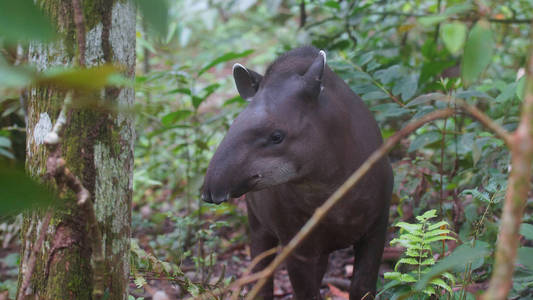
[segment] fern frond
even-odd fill
[[[452,289],[443,279],[439,278],[435,278],[430,281],[431,285],[432,284],[442,288],[446,290],[450,293],[452,293]]]

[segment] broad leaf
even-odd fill
[[[466,84],[469,84],[477,80],[479,76],[489,64],[491,60],[494,47],[494,42],[489,22],[483,19],[478,21],[471,31],[466,42],[462,66],[462,76]]]
[[[169,113],[162,118],[161,121],[164,126],[169,126],[174,124],[186,118],[192,114],[192,111],[188,110],[180,110],[173,112]]]
[[[467,29],[466,25],[460,22],[454,22],[450,23],[442,24],[440,32],[442,39],[446,47],[452,54],[456,54],[460,51],[464,44],[466,36]]]
[[[427,145],[435,142],[440,140],[441,136],[440,132],[432,131],[418,135],[413,141],[412,141],[409,147],[408,152],[412,152],[417,150]]]
[[[242,52],[229,52],[215,59],[202,68],[198,73],[197,76],[199,76],[209,69],[218,64],[232,60],[238,58],[244,57],[250,55],[254,51],[250,49]]]
[[[39,85],[51,85],[65,89],[73,89],[87,91],[97,90],[109,85],[110,76],[117,73],[118,69],[111,65],[105,65],[84,69],[77,68],[71,69],[54,69],[47,71],[43,77],[37,81]]]
[[[525,238],[529,240],[533,240],[533,225],[531,224],[526,223],[522,223],[520,229],[520,234],[524,236]]]
[[[26,41],[34,40],[37,41],[48,41],[55,37],[55,32],[56,32],[48,19],[36,5],[34,0],[0,0],[0,39],[4,39],[9,42]]]
[[[146,21],[155,29],[157,33],[164,37],[167,35],[168,25],[168,15],[169,9],[168,4],[166,0],[136,0],[137,5],[143,16]]]
[[[449,255],[441,260],[426,273],[416,285],[415,288],[419,290],[423,289],[431,279],[448,270],[457,266],[464,266],[473,261],[479,258],[483,258],[485,256],[489,254],[489,250],[485,245],[480,243],[473,248],[467,246],[455,248],[457,249]]]
[[[0,216],[11,215],[17,214],[25,210],[33,208],[44,207],[53,203],[54,198],[53,197],[46,187],[38,183],[26,175],[24,171],[20,168],[2,165],[0,168],[0,192],[1,196],[0,201]]]
[[[529,269],[533,271],[533,247],[520,247],[519,249],[518,247],[517,258],[517,263],[524,266]]]

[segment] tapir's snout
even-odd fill
[[[208,189],[204,187],[204,189],[202,189],[201,198],[204,201],[210,203],[219,204],[228,201],[230,197],[230,193],[229,192],[225,193],[213,193]]]
[[[254,189],[262,179],[262,176],[257,174],[240,181],[237,180],[238,183],[231,183],[224,185],[220,185],[226,188],[220,188],[218,184],[213,184],[209,179],[209,172],[204,182],[204,185],[201,190],[201,199],[206,202],[210,203],[219,204],[227,201],[231,198],[237,198]],[[223,179],[237,179],[234,177],[230,177],[228,178],[222,178]]]

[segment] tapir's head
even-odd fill
[[[202,190],[203,201],[218,203],[226,201],[231,197],[238,197],[247,192],[256,191],[306,177],[314,161],[321,159],[319,151],[321,142],[317,140],[316,111],[320,105],[319,96],[323,87],[323,76],[327,68],[325,52],[309,47],[298,49],[299,53],[291,52],[281,57],[268,68],[265,77],[239,64],[233,66],[233,75],[239,94],[249,102],[248,106],[240,113],[231,126],[227,134],[219,146],[209,165]]]

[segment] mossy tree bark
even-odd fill
[[[38,251],[29,287],[23,292],[26,299],[91,299],[95,275],[104,277],[106,299],[126,299],[129,270],[129,249],[132,185],[134,127],[130,109],[133,105],[135,91],[131,88],[108,88],[89,96],[74,92],[73,105],[67,112],[67,120],[59,148],[69,170],[78,177],[85,188],[89,190],[101,234],[105,274],[95,274],[91,239],[88,233],[87,215],[76,203],[76,195],[68,189],[57,185],[54,180],[45,180],[57,193],[63,204],[53,210],[53,215],[42,246]],[[82,6],[85,23],[85,65],[89,67],[110,63],[123,66],[125,75],[133,79],[135,62],[135,31],[136,9],[130,1],[94,0],[82,0]],[[27,170],[30,175],[42,181],[46,172],[46,162],[51,152],[44,144],[44,138],[50,130],[58,117],[65,95],[64,91],[39,87],[31,90],[27,108]],[[42,71],[57,66],[74,66],[79,53],[71,0],[40,0],[37,1],[57,25],[61,38],[55,43],[47,45],[36,44],[30,45],[29,60]],[[28,267],[30,254],[41,230],[44,212],[33,212],[25,216],[22,234],[21,260],[19,286]]]

